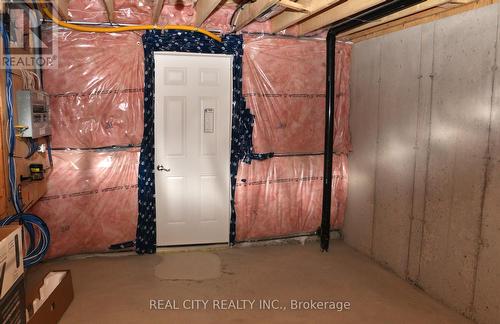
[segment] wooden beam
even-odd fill
[[[282,31],[288,27],[293,25],[335,4],[341,0],[299,0],[296,4],[301,4],[309,9],[309,11],[305,13],[303,12],[298,12],[286,11],[276,16],[271,19],[271,29],[272,33],[276,33]]]
[[[424,19],[430,16],[441,13],[447,10],[447,9],[440,7],[436,7],[425,11],[420,12],[410,16],[405,17],[383,24],[351,34],[343,36],[339,36],[337,39],[341,41],[354,41],[354,39],[361,39],[365,37],[371,38],[370,34],[377,34],[380,32],[385,33],[384,31],[392,28],[405,25],[419,19]]]
[[[70,20],[71,17],[69,15],[68,8],[69,0],[51,0],[50,2],[55,10],[56,10],[59,16],[62,20]]]
[[[356,33],[360,31],[374,27],[380,25],[405,17],[427,10],[432,8],[437,7],[450,2],[450,0],[429,0],[424,2],[423,2],[416,5],[379,19],[370,23],[365,24],[353,29],[339,35],[341,37]]]
[[[358,42],[408,28],[427,23],[478,8],[500,2],[499,0],[478,0],[462,5],[458,5],[453,8],[447,8],[437,7],[406,17],[394,21],[352,34],[340,38],[340,40],[348,40],[354,42]]]
[[[114,0],[103,0],[104,4],[106,8],[107,14],[110,21],[111,22],[115,21],[114,20]]]
[[[203,23],[214,10],[222,1],[223,0],[198,0],[195,7],[196,11],[196,18],[195,25],[199,27],[203,24]]]
[[[447,9],[440,7],[436,7],[425,11],[420,12],[410,16],[405,17],[370,28],[358,31],[358,32],[346,35],[342,34],[337,37],[337,40],[342,41],[351,41],[356,38],[360,38],[372,33],[376,33],[383,30],[409,22],[413,20],[429,16],[438,13],[445,11]]]
[[[309,8],[304,5],[290,0],[280,0],[279,5],[286,8],[297,11],[304,12],[309,12]]]
[[[349,0],[343,3],[313,17],[299,24],[299,34],[303,35],[321,28],[341,20],[357,13],[375,6],[384,2],[386,0]]]
[[[271,8],[279,2],[279,0],[257,0],[257,1],[244,6],[238,16],[236,22],[236,31],[240,30],[269,9]]]
[[[152,15],[152,23],[153,25],[157,25],[159,18],[161,14],[162,8],[163,10],[164,2],[166,0],[154,0]]]

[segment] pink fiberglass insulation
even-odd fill
[[[137,194],[137,180],[139,149],[134,148],[122,151],[99,152],[93,151],[53,151],[54,169],[50,176],[48,183],[48,193],[30,210],[45,220],[49,227],[51,236],[51,242],[48,257],[54,257],[80,253],[105,251],[112,244],[135,239],[138,209]]]
[[[113,20],[115,23],[130,24],[152,24],[152,2],[144,0],[114,0],[114,16]],[[174,2],[166,2],[163,7],[158,21],[158,25],[194,25],[196,21],[196,7],[192,1]],[[108,22],[109,20],[104,1],[100,0],[75,0],[70,2],[68,8],[70,17],[74,21],[99,22]],[[228,24],[236,6],[233,4],[226,4],[214,11],[203,23],[202,28],[208,29],[212,29],[226,33],[232,30]],[[262,23],[254,22],[244,28],[245,31],[258,32],[271,32],[270,23],[271,22],[267,21]]]
[[[325,68],[326,50],[324,41],[302,40],[260,36],[245,38],[243,77],[244,93],[247,103],[255,117],[253,136],[254,150],[260,153],[271,152],[290,154],[323,152],[324,138],[325,92]],[[323,167],[323,155],[279,157],[240,165],[236,191],[237,237],[239,241],[315,231],[321,222]],[[339,42],[336,47],[335,150],[343,155],[336,155],[334,162],[334,180],[332,218],[333,228],[342,228],[347,196],[347,154],[351,148],[348,120],[349,110],[349,74],[351,46]]]
[[[139,144],[142,138],[143,122],[144,55],[142,45],[141,34],[132,32],[109,34],[59,30],[57,34],[58,58],[58,68],[44,70],[44,88],[51,96],[53,147],[89,148],[117,145]]]
[[[117,23],[142,24],[151,24],[152,2],[144,0],[114,0],[114,4],[113,21]],[[68,8],[70,17],[74,21],[106,22],[110,20],[107,13],[104,1],[98,0],[78,0],[74,1],[70,1]],[[171,6],[165,5],[166,8]]]
[[[239,167],[235,200],[235,204],[237,215],[237,228],[236,232],[238,241],[267,238],[315,231],[321,222],[323,165],[323,156],[314,156],[279,157],[262,161],[254,161],[250,164],[241,163]],[[331,225],[335,230],[342,227],[347,195],[347,155],[335,155],[334,160],[332,206]]]
[[[140,31],[114,34],[87,33],[58,29],[58,69],[44,71],[44,86],[51,96],[53,147],[84,149],[117,145],[139,145],[142,139],[143,118],[144,58]],[[54,170],[48,178],[48,193],[32,210],[47,220],[52,236],[49,257],[80,253],[106,251],[109,245],[135,239],[135,230],[137,219],[137,187],[138,149],[129,149],[122,151],[54,151]],[[245,36],[244,89],[248,105],[256,117],[254,128],[254,148],[256,152],[299,153],[323,152],[325,81],[325,41]],[[240,165],[236,191],[237,239],[242,240],[273,237],[315,231],[320,222],[321,212],[323,156],[282,157]],[[336,122],[335,147],[337,152],[348,153],[350,149],[348,126],[348,116],[350,45],[337,44]],[[335,185],[333,197],[332,222],[335,228],[340,228],[343,222],[347,186],[346,155],[335,157],[334,173]],[[149,1],[133,1],[117,0],[115,4],[115,18],[121,23],[150,23],[151,7]],[[106,11],[101,0],[70,1],[70,12],[74,20],[107,21]],[[194,24],[197,10],[190,3],[183,6],[165,5],[159,24]],[[224,6],[213,13],[203,26],[229,32],[228,24],[235,6]],[[267,23],[254,23],[247,27],[246,31],[267,31],[269,27]]]
[[[247,100],[247,104],[255,116],[255,123],[253,135],[254,151],[261,153],[267,152],[290,153],[322,152],[324,139],[325,77],[326,47],[323,41],[287,39],[263,36],[245,38],[243,75],[244,79],[244,94]],[[349,104],[349,74],[351,45],[337,42],[336,68],[335,137],[335,152],[348,153],[351,148],[348,124]]]

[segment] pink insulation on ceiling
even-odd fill
[[[114,0],[114,13],[113,22],[124,24],[152,24],[152,1],[142,0]],[[165,1],[165,3],[158,20],[158,25],[194,25],[196,21],[196,7],[192,1],[186,0],[184,1]],[[80,0],[78,1],[70,1],[68,9],[72,21],[98,22],[106,22],[110,21],[103,0]],[[233,4],[226,4],[214,11],[203,24],[202,27],[206,29],[211,29],[223,32],[229,32],[231,29],[229,23],[236,6]],[[258,32],[270,32],[270,22],[254,22],[244,28],[245,31]]]
[[[139,148],[133,148],[123,151],[94,152],[90,151],[53,151],[54,169],[49,177],[47,194],[30,210],[44,219],[50,229],[51,241],[48,257],[54,257],[73,254],[105,251],[111,244],[135,239],[138,209],[137,192],[137,181]]]
[[[81,253],[106,251],[109,245],[135,239],[135,230],[137,219],[137,187],[138,149],[92,151],[99,147],[137,145],[142,141],[143,117],[144,58],[140,32],[113,34],[85,33],[61,29],[57,31],[58,69],[44,71],[44,87],[51,96],[53,147],[87,149],[54,151],[54,170],[48,178],[48,193],[32,210],[46,220],[51,231],[52,241],[48,257]],[[300,153],[323,152],[325,84],[325,42],[261,36],[245,36],[243,83],[247,104],[255,115],[253,140],[255,152]],[[323,155],[279,157],[240,165],[236,190],[237,236],[238,241],[280,236],[314,231],[320,225],[321,211]],[[336,120],[335,147],[338,153],[348,153],[351,149],[348,126],[350,45],[337,44]],[[347,188],[347,160],[345,155],[335,156],[332,222],[334,228],[342,228]],[[151,12],[150,1],[115,0],[115,20],[124,23],[149,23]],[[71,19],[102,22],[108,19],[101,0],[70,1]],[[194,24],[196,11],[190,3],[183,6],[167,5],[163,8],[160,24]],[[228,23],[235,6],[225,6],[214,12],[203,25],[207,28],[229,31]],[[269,29],[268,23],[253,23],[245,29],[252,31],[265,31]]]
[[[323,156],[298,156],[294,157],[278,157],[262,161],[254,161],[250,164],[241,163],[238,172],[235,205],[237,216],[236,234],[238,241],[267,238],[316,231],[321,222],[323,165]],[[338,229],[342,227],[347,197],[347,155],[339,155],[334,157],[332,208],[331,223],[333,228]]]

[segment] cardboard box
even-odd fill
[[[4,297],[4,298],[0,300],[0,323],[21,324],[26,324],[25,311],[25,296],[24,283],[23,276],[21,276]]]
[[[9,292],[9,290],[24,273],[23,256],[23,248],[22,225],[8,225],[0,227],[0,300]]]
[[[74,296],[71,273],[69,270],[49,271],[39,283],[32,287],[28,287],[26,291],[27,318],[28,324],[57,324],[71,303]]]

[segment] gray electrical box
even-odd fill
[[[48,94],[42,91],[28,90],[20,90],[16,92],[16,107],[18,119],[17,124],[21,127],[18,134],[22,137],[26,137],[37,138],[51,135],[50,115],[49,104],[49,98]]]

